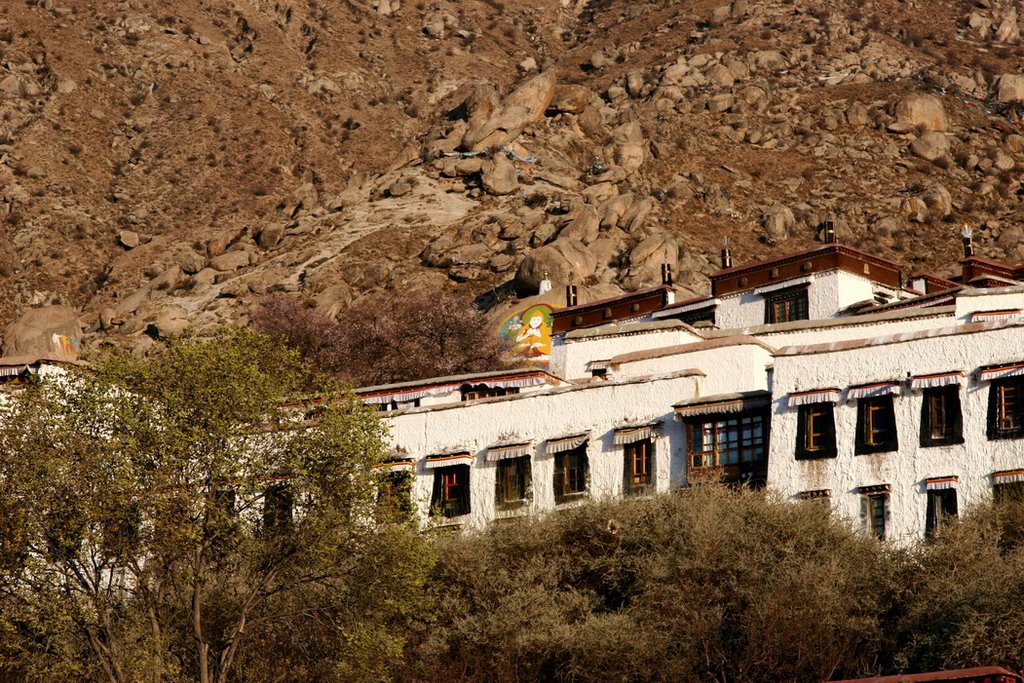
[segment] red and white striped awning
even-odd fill
[[[629,444],[648,439],[653,437],[657,428],[657,423],[650,423],[648,424],[622,427],[614,429],[614,445],[620,445]]]
[[[403,458],[399,459],[386,460],[382,463],[380,463],[375,467],[382,469],[388,469],[392,471],[412,471],[414,464],[412,458]]]
[[[574,450],[587,442],[589,438],[589,433],[576,434],[553,438],[546,441],[546,453],[553,454]]]
[[[932,388],[951,385],[958,385],[962,382],[964,375],[962,371],[952,371],[950,372],[913,376],[911,380],[911,389],[916,389]]]
[[[887,381],[855,386],[853,386],[847,389],[847,400],[852,400],[882,396],[889,395],[896,393],[899,387],[899,383],[894,381]]]
[[[986,311],[976,311],[971,314],[971,322],[983,322],[998,319],[1017,317],[1021,315],[1021,311],[1018,309],[1007,309],[1009,310]]]
[[[989,381],[1009,377],[1020,376],[1024,375],[1024,362],[1018,362],[992,367],[980,369],[978,375],[980,381]]]
[[[767,391],[752,391],[735,393],[714,395],[689,399],[674,405],[676,417],[686,417],[725,413],[737,413],[760,408],[767,406],[771,400],[771,394]]]
[[[472,460],[472,455],[467,451],[456,451],[452,452],[432,455],[425,457],[424,465],[426,469],[431,469],[463,464],[470,464]]]
[[[28,365],[18,365],[12,366],[0,367],[0,377],[19,376],[24,373],[27,372],[35,374],[37,370]]]
[[[789,407],[794,407],[819,403],[834,403],[838,402],[841,392],[839,388],[822,389],[794,392],[789,393]]]
[[[1004,484],[1020,482],[1024,482],[1024,469],[1015,469],[996,472],[992,473],[993,483],[996,484]]]
[[[364,403],[369,404],[376,404],[389,403],[393,401],[400,403],[410,402],[423,397],[453,393],[458,390],[458,385],[445,385],[447,386],[434,387],[412,391],[402,392],[395,392],[361,397]]]
[[[491,388],[523,388],[537,386],[546,383],[544,376],[535,376],[515,379],[468,381],[462,383],[460,386],[485,386]]]
[[[487,448],[487,461],[492,462],[505,459],[529,456],[533,450],[533,446],[531,442],[527,441],[517,441],[513,442],[506,442],[492,445]]]
[[[937,490],[956,489],[958,482],[958,476],[945,476],[947,477],[942,477],[926,479],[925,484],[926,490]]]

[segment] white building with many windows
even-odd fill
[[[823,500],[877,537],[904,541],[919,538],[971,503],[1024,490],[1024,269],[976,257],[967,238],[961,278],[954,280],[903,272],[900,265],[830,241],[816,249],[734,268],[726,251],[708,297],[676,302],[669,271],[660,286],[615,298],[576,306],[574,286],[567,293],[569,306],[554,313],[551,367],[508,370],[361,389],[356,393],[380,408],[392,431],[391,477],[410,483],[414,508],[439,523],[477,528],[504,518],[552,511],[587,500],[666,492],[708,479],[770,487],[793,499]]]

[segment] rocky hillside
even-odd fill
[[[981,255],[1024,261],[1024,50],[1020,41],[1024,9],[1020,0],[783,0],[763,2],[599,0],[423,0],[177,0],[13,0],[0,4],[0,282],[3,319],[11,320],[29,308],[59,303],[79,310],[88,338],[143,349],[153,338],[244,319],[254,300],[267,292],[287,291],[309,296],[333,314],[368,292],[460,288],[499,308],[533,292],[545,269],[557,283],[584,282],[591,297],[634,289],[656,280],[660,262],[675,262],[679,285],[700,293],[725,236],[740,260],[814,245],[822,220],[836,220],[841,240],[940,274],[954,273],[959,252],[959,226],[972,224]]]

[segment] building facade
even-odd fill
[[[830,241],[817,249],[736,267],[723,252],[723,269],[712,275],[710,296],[676,302],[667,267],[661,286],[616,298],[575,306],[575,287],[567,291],[567,307],[557,311],[550,368],[494,372],[356,390],[366,402],[376,405],[391,428],[393,455],[382,467],[409,486],[415,510],[439,524],[478,528],[500,519],[557,510],[587,500],[647,495],[710,480],[769,487],[792,499],[824,502],[878,538],[908,541],[924,537],[971,503],[1024,492],[1024,284],[1014,279],[1023,269],[974,257],[967,239],[961,279],[949,280],[926,274],[905,274],[900,265]]]

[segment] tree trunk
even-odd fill
[[[195,550],[194,573],[192,591],[192,612],[193,632],[196,643],[200,677],[200,683],[211,683],[209,667],[209,644],[204,640],[202,624],[202,580],[204,572],[202,548]]]

